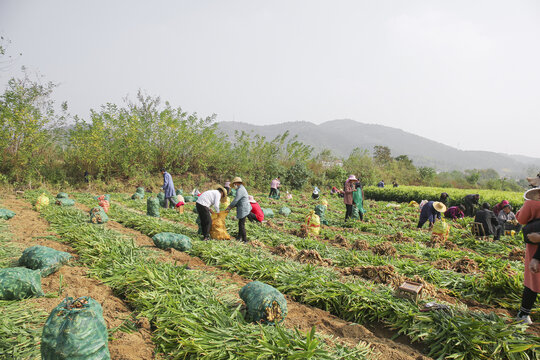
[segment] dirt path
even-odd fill
[[[42,288],[45,293],[58,292],[60,287],[60,277],[62,277],[62,294],[56,298],[39,298],[28,300],[47,312],[49,312],[60,303],[65,296],[76,297],[89,295],[102,305],[104,319],[109,329],[117,327],[132,316],[132,312],[124,302],[115,296],[110,288],[96,280],[87,277],[88,268],[79,266],[72,266],[68,265],[64,266],[57,272],[42,279]],[[77,255],[72,248],[65,244],[61,243],[56,235],[49,231],[49,224],[35,212],[30,204],[11,195],[2,197],[3,207],[13,210],[17,215],[7,222],[10,232],[14,235],[12,241],[23,249],[35,245],[47,246],[57,250],[69,252],[77,259]],[[150,323],[145,319],[139,319],[137,323],[137,331],[130,333],[118,331],[113,334],[108,344],[112,359],[127,360],[154,359],[154,346],[151,340]]]
[[[410,345],[406,337],[399,337],[395,342],[389,338],[396,334],[374,325],[373,331],[361,325],[345,321],[320,309],[298,303],[287,296],[288,314],[284,326],[290,328],[296,328],[305,333],[315,326],[318,333],[334,337],[339,342],[354,346],[361,341],[369,343],[379,354],[379,359],[408,360],[413,360],[429,359],[416,348]],[[236,274],[226,272],[216,267],[206,265],[200,258],[190,256],[185,253],[172,249],[167,251],[162,251],[161,261],[172,261],[183,264],[187,264],[190,268],[211,272],[221,279],[233,284],[237,290],[250,281]],[[110,220],[105,226],[133,238],[138,246],[149,246],[154,247],[153,241],[148,237],[137,231],[126,227],[114,221]],[[85,211],[90,210],[85,205],[77,204],[78,208]],[[140,212],[130,209],[135,213],[141,214]],[[175,222],[165,219],[161,219],[166,221]],[[124,209],[129,209],[121,205]]]

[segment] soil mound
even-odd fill
[[[352,247],[353,247],[353,249],[361,251],[365,251],[369,249],[369,243],[365,240],[358,239],[360,240],[356,240]]]
[[[298,252],[296,248],[292,245],[288,245],[280,244],[272,250],[272,253],[282,256],[290,258],[295,258],[298,254]]]
[[[414,239],[411,237],[406,236],[401,232],[397,232],[397,233],[385,236],[391,242],[414,243]]]
[[[453,269],[457,272],[469,274],[478,272],[479,268],[478,269],[478,264],[473,260],[466,257],[464,258],[456,261],[453,265]]]
[[[397,254],[397,250],[395,248],[390,242],[386,241],[385,242],[378,244],[373,247],[372,246],[372,251],[374,254],[388,256],[394,256]]]
[[[296,257],[296,260],[303,263],[314,264],[328,265],[332,265],[332,260],[323,258],[320,255],[316,250],[306,250],[304,249],[300,251]]]

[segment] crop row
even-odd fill
[[[487,314],[452,307],[448,310],[422,313],[416,304],[406,299],[396,298],[391,288],[375,285],[358,279],[344,281],[335,269],[303,264],[278,258],[261,249],[254,248],[232,241],[204,241],[195,240],[191,253],[208,263],[249,278],[269,283],[298,301],[326,310],[346,320],[358,322],[379,321],[407,336],[414,341],[420,340],[429,345],[430,351],[429,355],[439,358],[450,357],[464,359],[488,358],[495,359],[528,359],[535,354],[535,350],[539,344],[537,339],[525,333],[523,325],[508,323],[508,319],[491,313]],[[111,218],[148,236],[165,231],[181,233],[194,237],[197,231],[187,226],[137,214],[127,210],[113,203],[110,212]]]
[[[337,345],[328,346],[311,332],[305,335],[278,327],[262,326],[246,322],[234,296],[224,297],[223,291],[227,286],[212,274],[158,261],[156,251],[139,247],[121,234],[101,226],[89,223],[88,215],[77,209],[50,206],[42,209],[42,216],[49,221],[53,229],[78,252],[81,261],[90,268],[91,275],[106,283],[144,316],[148,318],[155,327],[154,340],[159,348],[168,358],[227,359],[238,357],[249,359],[301,358],[324,359],[365,359],[370,349],[361,343],[356,349]]]
[[[470,298],[487,305],[496,305],[510,309],[514,309],[519,306],[523,278],[522,271],[512,271],[508,261],[495,258],[486,258],[479,256],[471,257],[479,266],[480,274],[467,274],[459,273],[449,270],[440,270],[433,267],[429,262],[391,256],[381,256],[374,254],[370,251],[362,251],[351,248],[344,248],[330,245],[317,239],[307,238],[301,238],[282,232],[278,229],[255,225],[250,228],[250,236],[272,247],[283,245],[291,246],[298,250],[315,250],[324,258],[331,260],[333,265],[339,268],[361,266],[378,266],[393,265],[398,274],[429,283],[441,288],[450,290],[453,295],[462,298]],[[449,257],[449,250],[427,248],[413,244],[396,244],[396,248],[402,253],[417,255],[421,256],[423,260],[455,259],[462,258],[464,254],[454,253]],[[162,216],[169,219],[184,222],[187,216],[194,220],[195,216],[191,213],[185,214],[179,214],[173,211],[162,210]],[[144,203],[139,201],[123,200],[124,204],[139,209],[145,209]],[[395,277],[385,276],[384,281],[390,282],[395,281]],[[228,226],[234,228],[235,222],[228,222]],[[90,197],[86,197],[86,201],[91,201]]]

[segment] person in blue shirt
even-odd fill
[[[385,184],[383,180],[382,180],[376,185],[380,188],[384,188]]]
[[[444,213],[446,211],[446,207],[443,203],[439,202],[429,201],[421,209],[419,222],[417,227],[421,229],[425,222],[429,221],[429,227],[431,228],[437,219],[441,219],[441,213]]]
[[[164,183],[162,187],[163,190],[165,195],[165,199],[164,206],[165,208],[169,208],[169,203],[173,205],[177,205],[172,200],[173,197],[176,196],[176,193],[172,177],[164,168],[161,168],[161,172],[164,178]]]

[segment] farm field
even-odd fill
[[[38,330],[45,314],[69,292],[70,296],[92,295],[93,290],[65,285],[61,297],[58,281],[73,273],[80,274],[85,281],[98,281],[127,310],[119,325],[109,327],[109,343],[112,358],[123,358],[113,351],[116,338],[135,335],[147,340],[145,350],[152,352],[152,358],[250,359],[312,358],[317,359],[416,359],[422,358],[493,359],[537,359],[539,326],[528,327],[512,322],[520,302],[523,277],[523,243],[519,237],[503,236],[500,241],[480,240],[470,236],[469,219],[452,223],[448,242],[433,241],[427,229],[416,229],[418,210],[405,203],[368,200],[363,204],[367,211],[363,222],[355,220],[343,223],[344,207],[341,198],[324,197],[330,203],[325,215],[330,225],[321,227],[320,235],[305,237],[300,228],[308,214],[319,202],[305,194],[295,193],[292,200],[269,200],[266,194],[254,194],[262,207],[273,209],[274,217],[261,224],[247,223],[248,244],[232,241],[201,241],[197,231],[194,203],[186,204],[184,214],[161,208],[161,218],[146,217],[146,200],[131,200],[131,194],[111,193],[110,222],[104,225],[90,224],[87,210],[97,205],[95,194],[75,192],[69,194],[77,202],[75,207],[48,206],[38,212],[30,206],[43,191],[27,191],[23,200],[3,195],[0,201],[3,207],[26,207],[40,224],[45,238],[31,237],[33,241],[44,241],[76,256],[76,260],[51,277],[53,295],[48,293],[51,306],[34,306],[41,298],[0,304],[5,311],[14,306],[22,312],[39,311],[32,332],[25,334],[28,344],[39,342]],[[245,322],[237,290],[252,279],[272,285],[285,294],[289,303],[289,314],[282,326],[260,326]],[[193,246],[188,253],[155,249],[150,237],[161,232],[173,232],[190,236]],[[423,296],[417,303],[407,298],[396,297],[394,290],[406,279],[424,284]],[[0,254],[1,267],[7,267],[24,248],[6,235],[1,241],[8,244]],[[423,305],[431,301],[447,305],[449,309],[422,312]],[[225,221],[230,235],[236,234],[237,224],[231,212]],[[9,234],[17,217],[0,224]],[[278,214],[282,206],[292,209],[289,217]],[[0,351],[14,350],[16,344],[4,344]],[[75,263],[85,271],[73,271]]]

